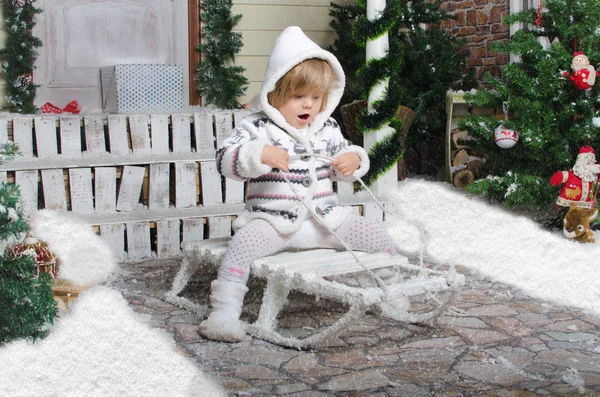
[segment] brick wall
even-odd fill
[[[509,39],[509,26],[502,23],[502,18],[509,14],[509,0],[449,0],[442,2],[442,8],[457,16],[456,20],[444,21],[442,27],[448,34],[466,39],[468,48],[471,53],[467,60],[467,65],[475,68],[478,81],[483,82],[483,74],[487,71],[495,75],[499,75],[502,66],[509,62],[509,55],[495,52],[490,49],[490,44],[495,41]]]

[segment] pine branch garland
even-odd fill
[[[6,40],[4,48],[0,49],[1,68],[6,82],[6,101],[13,106],[14,111],[24,114],[35,114],[39,109],[33,104],[38,86],[34,84],[32,78],[34,66],[37,55],[35,48],[41,47],[42,43],[40,39],[32,35],[32,29],[35,25],[34,19],[35,15],[41,13],[41,9],[34,6],[35,0],[3,0],[2,6],[5,24]]]
[[[398,142],[398,123],[394,122],[396,113],[399,107],[402,96],[401,87],[390,80],[383,97],[379,100],[372,104],[374,112],[369,114],[366,110],[357,117],[357,127],[364,132],[377,130],[388,124],[396,131],[380,141],[369,149],[369,156],[371,164],[370,169],[363,179],[368,183],[372,183],[392,167],[401,157],[402,151]],[[353,30],[353,35],[357,43],[365,43],[369,40],[376,39],[392,28],[406,6],[406,1],[392,0],[387,2],[385,9],[381,11],[380,17],[372,21],[368,20],[364,12],[359,18]],[[392,61],[403,59],[395,53],[393,57],[389,54],[381,58],[368,60],[366,64],[357,71],[357,88],[363,99],[367,99],[369,93],[376,84],[393,76],[395,63]],[[365,0],[359,0],[357,5],[364,10],[366,7]]]
[[[225,109],[235,109],[241,107],[237,99],[245,93],[249,82],[243,75],[245,68],[238,66],[226,66],[234,61],[236,55],[241,49],[243,45],[241,33],[231,31],[241,19],[241,15],[231,15],[232,0],[203,0],[201,5],[202,11],[202,34],[203,42],[197,48],[202,54],[202,61],[198,66],[195,79],[198,83],[198,92],[205,97],[207,103]]]

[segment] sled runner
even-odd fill
[[[317,249],[305,251],[284,252],[254,261],[251,271],[255,276],[266,279],[267,283],[258,318],[253,324],[246,324],[246,331],[253,336],[280,345],[299,349],[321,346],[334,339],[370,309],[387,301],[433,292],[449,290],[447,298],[431,311],[419,314],[411,313],[403,309],[386,310],[385,316],[397,321],[415,323],[426,321],[440,315],[452,300],[464,282],[464,276],[456,273],[452,267],[449,271],[439,271],[410,264],[407,258],[383,253],[355,253],[363,265],[357,263],[350,253],[327,249]],[[347,304],[350,309],[332,325],[304,338],[286,336],[279,331],[277,325],[277,316],[284,306],[292,289],[320,298],[324,298]],[[182,308],[195,312],[203,318],[208,315],[208,307],[197,304],[184,297],[178,296],[201,265],[217,265],[227,249],[229,238],[219,238],[184,244],[182,264],[166,297],[168,301]],[[403,281],[382,288],[371,282],[371,287],[364,280],[370,278],[365,269],[373,270],[397,265],[405,277]],[[358,277],[361,286],[350,286],[327,278],[354,274]]]

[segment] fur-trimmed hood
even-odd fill
[[[326,60],[333,70],[334,78],[329,93],[326,108],[317,115],[309,127],[308,134],[308,139],[323,126],[338,105],[343,93],[345,85],[345,75],[339,62],[333,54],[323,49],[307,37],[298,26],[290,26],[283,31],[277,39],[269,59],[258,99],[260,109],[274,122],[297,140],[302,140],[299,131],[287,123],[281,113],[268,103],[267,94],[273,90],[278,80],[296,65],[307,59],[316,58]]]

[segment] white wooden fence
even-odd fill
[[[40,209],[75,212],[111,244],[120,260],[139,260],[152,257],[166,258],[180,255],[180,243],[231,235],[231,221],[242,211],[245,188],[244,183],[222,178],[217,172],[215,162],[215,148],[221,140],[229,136],[233,126],[245,115],[242,111],[225,111],[213,115],[204,113],[77,116],[26,116],[14,114],[0,114],[0,141],[13,140],[20,148],[23,155],[0,165],[0,182],[19,184],[24,212],[27,217]],[[341,203],[355,206],[357,213],[383,221],[382,210],[363,196],[354,195],[350,184],[343,183],[337,187]]]

